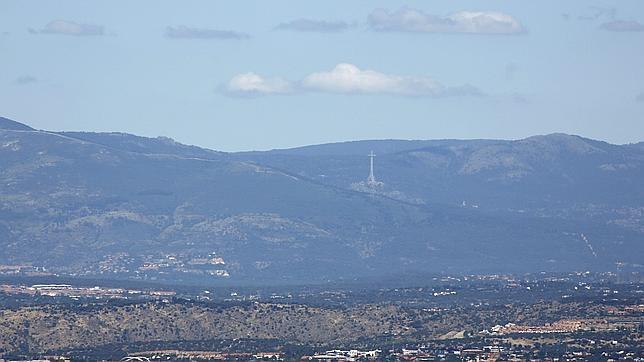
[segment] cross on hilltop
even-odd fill
[[[367,181],[368,184],[377,184],[377,182],[374,175],[374,159],[376,155],[375,155],[373,151],[372,150],[368,156],[370,157],[370,172]]]

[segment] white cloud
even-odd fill
[[[227,84],[224,88],[225,93],[234,96],[246,96],[269,95],[289,94],[294,92],[294,87],[292,83],[282,78],[265,78],[252,72],[235,75]]]
[[[43,28],[39,30],[29,29],[29,32],[33,34],[57,34],[62,35],[85,36],[101,36],[106,34],[103,26],[88,24],[83,24],[62,20],[55,20],[50,22]]]
[[[343,94],[382,94],[404,96],[427,97],[462,96],[471,96],[482,95],[481,91],[471,86],[447,87],[429,77],[414,77],[394,75],[390,75],[371,70],[363,70],[352,64],[342,63],[337,65],[330,71],[312,73],[299,82],[290,82],[282,78],[264,78],[254,73],[248,73],[237,75],[230,80],[225,87],[225,93],[233,95],[248,95],[252,96],[278,94],[287,94],[307,92],[319,92]]]
[[[357,66],[345,63],[340,63],[332,71],[312,73],[302,81],[302,87],[309,90],[336,93],[383,93],[405,95],[437,95],[444,92],[444,87],[439,83],[429,78],[424,78],[404,77],[386,74],[371,70],[361,70]]]
[[[368,23],[373,30],[380,31],[393,31],[439,33],[460,33],[483,34],[516,34],[525,32],[523,25],[512,16],[500,12],[488,11],[462,11],[443,17],[425,13],[419,10],[405,7],[393,12],[383,9],[376,9],[368,16]]]

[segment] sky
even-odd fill
[[[258,150],[361,139],[407,139],[480,138],[517,139],[539,134],[563,132],[620,144],[644,141],[644,0],[602,1],[491,1],[403,1],[357,0],[291,1],[268,0],[204,1],[110,1],[0,0],[0,115],[41,129],[127,132],[145,136],[167,136],[184,143],[225,151]]]

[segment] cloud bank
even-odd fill
[[[50,22],[41,29],[29,29],[30,34],[54,34],[61,35],[84,36],[101,36],[105,35],[105,30],[103,26],[88,24],[82,24],[64,20],[55,20]]]
[[[644,24],[634,21],[616,20],[604,23],[599,27],[604,30],[616,32],[644,32]]]
[[[225,94],[239,96],[250,96],[303,93],[308,92],[318,92],[338,94],[356,94],[389,95],[417,97],[473,96],[483,95],[481,91],[474,87],[467,85],[455,87],[448,87],[428,77],[416,77],[393,75],[383,73],[372,70],[363,70],[352,64],[340,63],[329,71],[311,73],[299,82],[293,82],[280,78],[265,78],[254,73],[239,74],[231,79],[224,87]]]
[[[275,27],[276,30],[288,30],[302,32],[323,32],[327,33],[332,32],[341,32],[347,30],[351,26],[347,23],[342,21],[329,21],[305,19],[297,19],[290,22],[282,23]]]
[[[481,34],[515,34],[524,33],[525,29],[521,23],[511,16],[500,12],[486,11],[464,11],[455,13],[445,17],[425,13],[419,10],[405,7],[393,12],[383,9],[375,9],[368,17],[368,24],[374,31],[389,31],[431,33],[458,33]]]
[[[165,37],[173,39],[211,39],[234,40],[241,40],[250,38],[249,34],[227,30],[206,29],[202,28],[195,28],[184,26],[168,26],[165,31]]]

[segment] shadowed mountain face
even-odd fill
[[[61,274],[200,282],[245,282],[296,283],[415,272],[511,272],[549,270],[614,270],[616,265],[637,268],[644,254],[644,148],[637,145],[618,146],[574,136],[557,134],[514,141],[477,140],[403,141],[361,141],[264,152],[224,153],[183,145],[166,138],[145,138],[126,134],[37,131],[13,121],[0,118],[0,258],[1,264],[30,265]],[[364,182],[369,172],[366,150],[377,152],[375,175],[382,184],[374,185]]]

